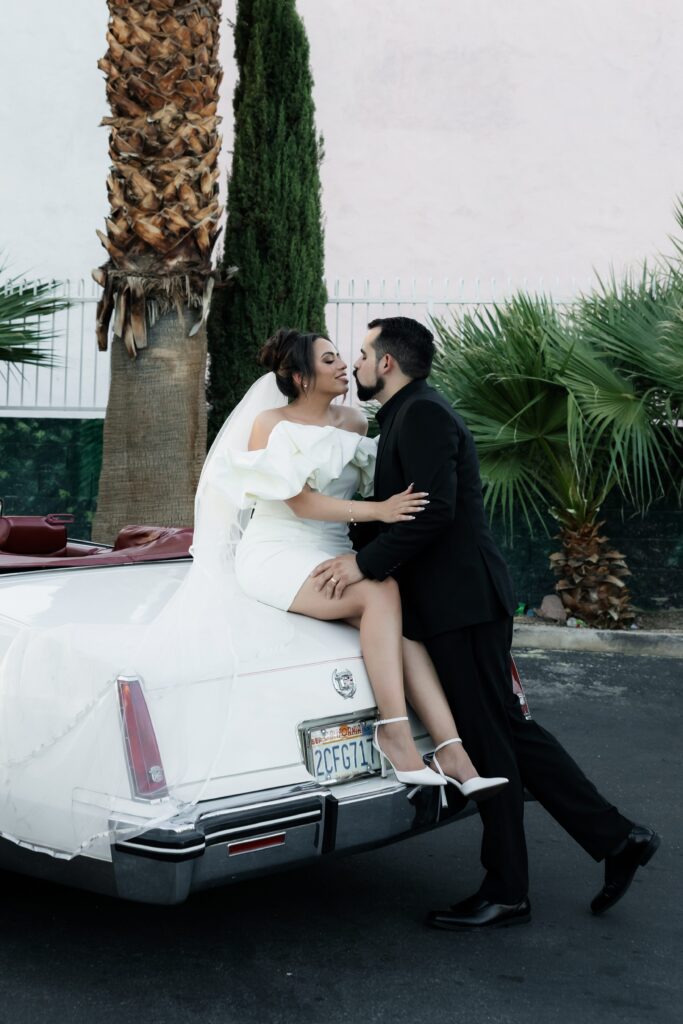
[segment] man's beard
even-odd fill
[[[357,374],[354,370],[354,375],[356,386],[357,395],[360,401],[365,402],[370,401],[378,395],[383,389],[385,385],[384,378],[378,378],[376,382],[373,386],[366,386],[361,384],[358,380]]]

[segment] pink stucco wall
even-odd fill
[[[683,102],[680,54],[683,50],[683,6],[672,0],[402,0],[298,0],[311,43],[319,127],[325,136],[327,154],[323,172],[328,274],[369,278],[505,278],[586,279],[592,268],[622,267],[665,248],[674,225],[671,209],[676,192],[683,191],[683,138],[676,124]],[[46,275],[84,276],[103,256],[94,232],[105,216],[106,132],[96,126],[106,110],[101,76],[94,65],[105,47],[105,0],[71,0],[68,18],[52,0],[25,0],[8,8],[0,41],[0,112],[4,142],[0,173],[0,244],[18,268]],[[226,70],[223,103],[226,162],[231,139],[232,42],[226,25],[223,46]],[[224,16],[234,17],[235,0],[225,0]]]

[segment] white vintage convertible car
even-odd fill
[[[360,654],[357,630],[341,624],[325,623],[273,610],[254,602],[249,627],[253,632],[237,671],[206,672],[200,664],[180,666],[175,678],[159,678],[148,650],[138,665],[134,649],[120,651],[136,628],[143,629],[169,601],[189,569],[191,530],[127,526],[111,547],[66,539],[68,516],[0,517],[0,867],[132,900],[163,904],[180,903],[195,891],[310,862],[323,856],[381,846],[473,811],[450,786],[448,811],[440,812],[438,790],[410,792],[390,774],[383,778],[370,740],[377,709]],[[412,720],[418,746],[426,753],[430,745],[418,720]],[[525,699],[513,663],[511,679],[523,705]],[[258,640],[266,629],[271,640],[264,655]],[[218,611],[212,629],[222,628]]]

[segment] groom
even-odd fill
[[[511,781],[497,796],[477,805],[483,824],[481,859],[486,874],[477,893],[447,909],[430,913],[428,923],[442,929],[475,930],[529,921],[527,853],[523,825],[523,803],[525,787],[596,861],[605,861],[605,884],[590,905],[594,914],[605,912],[625,894],[637,870],[653,856],[661,840],[653,830],[634,824],[604,798],[554,737],[534,721],[525,718],[511,687],[510,652],[514,603],[509,572],[486,524],[478,462],[472,435],[448,402],[426,383],[434,352],[433,336],[423,325],[407,317],[372,320],[354,369],[359,399],[380,401],[377,420],[381,428],[375,475],[375,498],[381,501],[413,484],[416,490],[429,492],[430,503],[415,521],[380,527],[381,532],[357,553],[330,559],[316,569],[320,589],[330,595],[336,581],[336,597],[348,585],[365,578],[381,580],[392,574],[399,584],[403,604],[405,636],[424,643],[434,663],[467,750],[481,775],[505,775]]]

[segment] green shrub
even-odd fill
[[[238,0],[235,28],[235,53],[239,75],[234,97],[235,135],[228,193],[224,269],[237,268],[228,286],[215,290],[208,328],[210,363],[209,388],[209,440],[213,439],[224,420],[261,372],[256,360],[258,349],[279,325],[310,331],[325,331],[324,253],[319,170],[322,157],[322,140],[316,137],[308,40],[294,0]]]
[[[39,515],[55,512],[75,514],[75,523],[69,530],[70,536],[90,538],[91,524],[96,502],[102,447],[103,420],[33,419],[0,418],[0,495],[5,501],[5,514]]]

